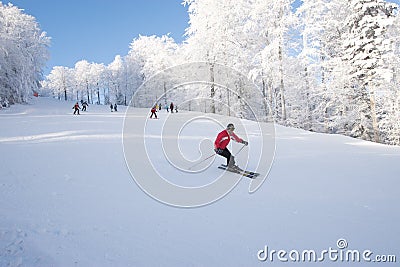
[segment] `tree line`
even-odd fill
[[[217,101],[210,101],[201,107],[201,111],[246,117],[245,107],[238,96],[231,96],[227,93],[218,95],[214,81],[220,73],[214,72],[214,65],[221,64],[238,71],[253,82],[258,87],[263,99],[269,105],[265,110],[265,120],[272,120],[280,124],[318,132],[336,133],[388,144],[400,144],[400,106],[399,83],[400,21],[397,10],[397,5],[383,0],[303,0],[300,7],[294,9],[292,0],[186,0],[182,3],[188,10],[189,22],[183,43],[178,44],[169,36],[139,36],[130,43],[128,55],[117,55],[114,61],[108,65],[78,61],[74,68],[54,67],[50,74],[41,82],[44,90],[61,99],[85,100],[91,103],[107,104],[111,102],[127,105],[140,86],[165,69],[189,62],[206,62],[209,66],[209,84],[205,86],[187,85],[180,95],[172,95],[176,102],[187,98],[206,97],[224,101],[235,107],[236,114],[227,114]],[[140,97],[143,106],[150,106],[161,98],[160,91],[149,89]],[[243,95],[248,93],[239,77],[235,84]]]

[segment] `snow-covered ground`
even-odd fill
[[[276,126],[276,155],[272,168],[264,184],[253,194],[248,193],[249,179],[242,179],[234,190],[215,203],[197,208],[178,208],[160,203],[143,192],[132,178],[125,162],[122,141],[124,109],[111,113],[108,107],[91,105],[86,113],[79,116],[72,116],[72,102],[61,102],[40,97],[28,105],[16,105],[0,111],[0,266],[263,266],[287,266],[366,266],[363,257],[359,263],[342,261],[339,256],[349,250],[372,251],[366,258],[375,260],[378,255],[394,255],[400,262],[400,193],[400,148],[371,143],[342,136],[312,133],[280,126]],[[314,250],[322,262],[292,262],[297,250],[301,256],[304,250]],[[277,252],[263,262],[257,258],[265,256],[265,245],[270,250],[283,250],[280,261]],[[208,172],[221,172],[215,167],[225,161],[217,157]],[[159,120],[151,120],[152,125],[161,125],[166,116],[163,109]],[[338,239],[346,239],[348,246],[339,250],[337,244]],[[190,141],[181,142],[182,151],[190,151]],[[147,115],[147,111],[137,109],[137,119]],[[178,170],[169,169],[171,176],[180,176]],[[211,137],[216,134],[214,126],[209,128]],[[183,112],[175,114],[177,121],[184,116]],[[237,151],[240,147],[232,143],[232,150]],[[396,266],[395,262],[380,265]],[[338,250],[338,260],[332,250]],[[155,149],[155,155],[163,151]],[[155,156],[155,161],[163,158]],[[280,262],[286,258],[289,262]]]

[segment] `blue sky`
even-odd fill
[[[52,37],[50,51],[51,57],[44,71],[46,76],[54,66],[60,66],[73,67],[77,61],[84,59],[90,62],[102,63],[107,64],[111,63],[116,55],[125,56],[128,52],[130,43],[140,35],[155,35],[159,36],[169,33],[178,43],[182,42],[184,32],[188,25],[188,19],[187,8],[181,5],[182,0],[117,0],[113,1],[97,0],[70,0],[66,1],[54,0],[3,0],[3,4],[10,2],[19,8],[24,9],[24,13],[34,16],[40,25],[42,31],[46,31],[48,36]],[[400,4],[400,0],[393,0],[389,2]]]
[[[129,46],[133,39],[141,35],[161,35],[169,33],[178,42],[182,41],[184,32],[188,24],[187,8],[181,5],[182,0],[154,0],[150,1],[140,0],[117,0],[113,1],[95,0],[70,0],[66,1],[52,0],[3,0],[3,4],[10,3],[24,10],[24,13],[34,16],[39,24],[42,31],[46,31],[48,36],[52,37],[50,51],[51,57],[44,71],[46,75],[50,72],[53,66],[62,66],[73,67],[77,61],[85,59],[91,62],[110,64],[116,55],[126,55],[129,50]]]

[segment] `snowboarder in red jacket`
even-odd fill
[[[227,160],[227,165],[228,169],[237,169],[239,168],[235,165],[235,161],[234,156],[232,156],[230,151],[229,151],[227,147],[231,139],[231,138],[237,142],[248,146],[248,142],[238,137],[234,132],[235,126],[231,123],[229,123],[226,129],[222,131],[218,134],[216,139],[214,143],[214,149],[217,154],[222,156],[226,158]]]

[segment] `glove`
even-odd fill
[[[243,144],[246,146],[248,145],[248,142],[243,140],[242,143]]]
[[[217,148],[213,150],[217,153],[215,154],[220,154],[224,151],[222,149],[218,148]]]

